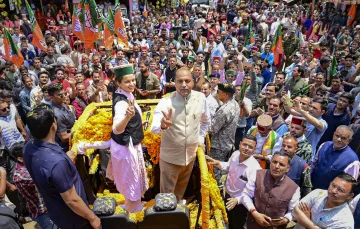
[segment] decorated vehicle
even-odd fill
[[[90,204],[94,202],[96,198],[113,197],[116,201],[117,205],[113,215],[101,217],[103,228],[113,228],[114,225],[128,225],[120,228],[141,228],[167,228],[159,226],[160,224],[173,223],[178,220],[179,225],[190,225],[190,228],[224,228],[227,221],[227,216],[224,202],[213,174],[212,166],[208,165],[206,161],[204,149],[200,147],[197,152],[197,159],[188,186],[185,196],[188,204],[186,206],[178,203],[175,210],[171,212],[157,212],[154,209],[154,199],[159,191],[159,156],[161,139],[161,135],[153,134],[150,130],[152,120],[153,112],[159,100],[138,100],[137,102],[142,109],[144,125],[144,139],[142,143],[149,186],[149,190],[145,194],[143,200],[146,202],[142,211],[134,213],[128,213],[121,206],[126,201],[123,195],[117,192],[112,181],[106,178],[106,173],[107,165],[110,155],[108,150],[87,149],[84,155],[79,155],[79,147],[83,143],[91,143],[110,140],[112,129],[112,112],[111,102],[97,103],[91,103],[76,122],[72,129],[71,150],[78,155],[75,163],[78,167],[78,171],[86,171],[87,174],[81,174]],[[210,146],[209,136],[206,140],[207,149]],[[158,217],[162,218],[159,222]]]

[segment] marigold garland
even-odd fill
[[[112,120],[111,105],[111,101],[107,102],[99,103],[92,103],[87,106],[83,113],[75,123],[71,131],[72,135],[71,150],[77,154],[78,153],[77,144],[81,142],[93,143],[96,141],[107,141],[110,139],[112,130]],[[90,155],[96,150],[92,149],[89,149],[86,151],[86,155]]]
[[[124,204],[125,202],[125,198],[122,194],[118,193],[109,193],[111,192],[107,189],[106,189],[102,192],[104,193],[97,193],[97,197],[111,197],[115,199],[118,205],[119,204]]]
[[[210,213],[210,204],[209,191],[209,187],[208,170],[204,152],[202,148],[203,147],[198,147],[197,153],[199,164],[201,175],[201,186],[202,206],[202,228],[204,229],[208,229],[209,227]]]
[[[95,174],[97,172],[99,165],[100,161],[99,154],[97,154],[94,159],[93,159],[89,170],[89,174]]]

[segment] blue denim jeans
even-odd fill
[[[41,229],[56,229],[58,228],[53,222],[50,218],[48,214],[43,214],[39,216],[37,216],[39,217],[32,219],[38,223]]]

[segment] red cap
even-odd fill
[[[144,45],[142,46],[141,47],[142,52],[143,51],[147,51],[148,49],[148,47]]]
[[[254,46],[253,47],[252,45],[251,50],[258,51],[259,51],[258,47]]]
[[[306,120],[305,119],[301,117],[293,116],[291,122],[291,123],[303,126],[306,126],[305,123]]]
[[[215,60],[219,61],[220,63],[221,59],[219,56],[215,56],[212,58],[214,62]]]

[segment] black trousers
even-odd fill
[[[246,224],[248,215],[248,211],[246,207],[244,205],[240,204],[237,204],[233,209],[229,211],[227,209],[227,214],[229,222],[229,229],[246,229]],[[227,193],[225,203],[226,203],[228,198],[230,198],[230,197]]]

